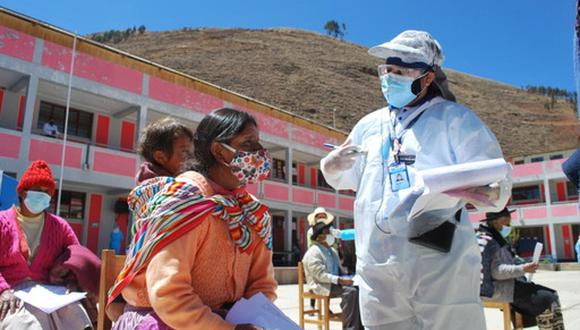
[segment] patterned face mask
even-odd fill
[[[234,156],[231,162],[227,164],[242,186],[247,186],[245,185],[256,183],[265,179],[269,176],[271,168],[271,158],[268,151],[265,149],[261,149],[253,152],[249,152],[237,150],[227,144],[221,143],[224,147],[234,153]]]

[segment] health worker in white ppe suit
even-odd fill
[[[509,177],[494,185],[470,188],[465,193],[465,198],[440,193],[430,195],[427,204],[416,217],[410,217],[410,210],[418,196],[422,194],[421,185],[416,181],[417,171],[463,163],[502,158],[502,152],[494,135],[472,111],[458,103],[447,87],[445,75],[441,69],[443,55],[440,45],[430,34],[420,31],[405,31],[390,41],[370,49],[369,53],[386,61],[379,69],[381,88],[389,105],[367,115],[356,124],[345,143],[328,154],[321,162],[321,168],[327,182],[336,189],[351,189],[356,191],[355,218],[357,262],[355,284],[360,288],[360,306],[363,325],[368,329],[422,329],[437,330],[468,329],[472,330],[485,329],[485,319],[479,296],[481,260],[473,229],[464,206],[467,201],[486,210],[501,210],[506,204],[512,186]]]

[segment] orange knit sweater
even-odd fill
[[[272,262],[272,253],[261,241],[251,253],[241,253],[230,237],[227,223],[210,215],[200,225],[164,248],[152,258],[145,271],[138,274],[130,284],[122,291],[122,295],[129,304],[140,307],[151,307],[168,326],[175,329],[232,329],[236,327],[211,311],[227,303],[235,302],[243,297],[249,298],[260,291],[273,301],[276,297],[276,286]],[[220,189],[202,176],[194,172],[188,172],[176,179],[192,182],[199,187],[204,194],[210,196]]]

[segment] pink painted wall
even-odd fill
[[[538,162],[539,163],[530,163],[526,164],[516,165],[514,167],[513,174],[512,172],[513,177],[518,177],[535,175],[539,175],[543,174],[543,172],[542,163]]]
[[[19,158],[20,145],[21,141],[21,137],[16,135],[0,133],[0,139],[1,143],[0,152],[0,157],[3,157],[17,159]]]
[[[143,74],[140,72],[78,51],[75,62],[74,75],[113,87],[119,88],[137,94],[141,94],[142,88]],[[70,65],[72,49],[49,42],[45,41],[42,57],[42,64],[54,69],[66,72],[70,71]]]
[[[288,187],[283,185],[277,185],[272,183],[264,182],[263,188],[264,190],[264,197],[270,199],[284,201],[288,201],[289,197],[289,194]]]
[[[31,62],[33,59],[34,50],[35,46],[35,38],[27,34],[2,26],[0,26],[0,53],[27,61]]]
[[[259,190],[259,185],[257,184],[251,184],[246,186],[246,190],[251,194],[255,196],[258,196]]]
[[[544,165],[545,163],[546,172],[551,173],[562,173],[562,164],[564,161],[564,159],[559,159],[557,160],[550,160],[545,162]]]
[[[50,164],[60,166],[62,154],[62,140],[54,140],[60,142],[52,142],[36,139],[31,140],[28,158],[31,161],[42,159],[43,160]],[[67,145],[66,148],[65,163],[65,167],[81,168],[83,149],[77,146]]]
[[[132,156],[124,156],[106,152],[102,151],[95,150],[94,152],[93,170],[99,172],[124,176],[129,177],[134,177],[136,174],[136,164],[137,160]]]
[[[324,142],[328,142],[332,139],[314,131],[311,131],[305,128],[294,125],[292,135],[292,140],[303,144],[312,146],[317,148],[327,150],[323,146]]]
[[[196,91],[185,87],[174,84],[156,77],[151,77],[149,83],[149,97],[171,104],[191,109],[199,112],[208,113],[216,109],[223,107],[224,103],[221,99],[205,94]]]
[[[552,208],[552,215],[555,217],[560,217],[577,216],[578,214],[578,207],[575,203],[570,205],[553,205]]]
[[[293,194],[293,200],[294,202],[303,204],[312,205],[314,204],[314,192],[313,190],[297,188],[292,188]]]
[[[317,204],[320,206],[328,208],[336,208],[336,196],[333,194],[318,192],[318,199]]]
[[[260,131],[269,134],[277,136],[288,139],[289,137],[289,123],[251,110],[241,106],[233,105],[232,108],[249,113],[256,118]]]
[[[547,218],[547,211],[546,207],[543,207],[539,208],[527,208],[523,209],[523,216],[524,220],[537,219],[543,219]]]
[[[354,205],[354,199],[352,198],[339,197],[339,209],[343,210],[352,211],[353,211]]]
[[[483,212],[469,212],[469,219],[471,223],[477,223],[481,220],[485,218],[485,213]]]

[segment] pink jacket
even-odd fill
[[[39,282],[48,282],[49,278],[49,272],[55,261],[65,250],[69,245],[80,244],[75,234],[69,224],[63,219],[45,211],[45,218],[40,243],[36,251],[36,255],[33,259],[31,264],[29,265],[20,247],[19,227],[15,207],[0,212],[0,292],[10,288],[28,279]]]

